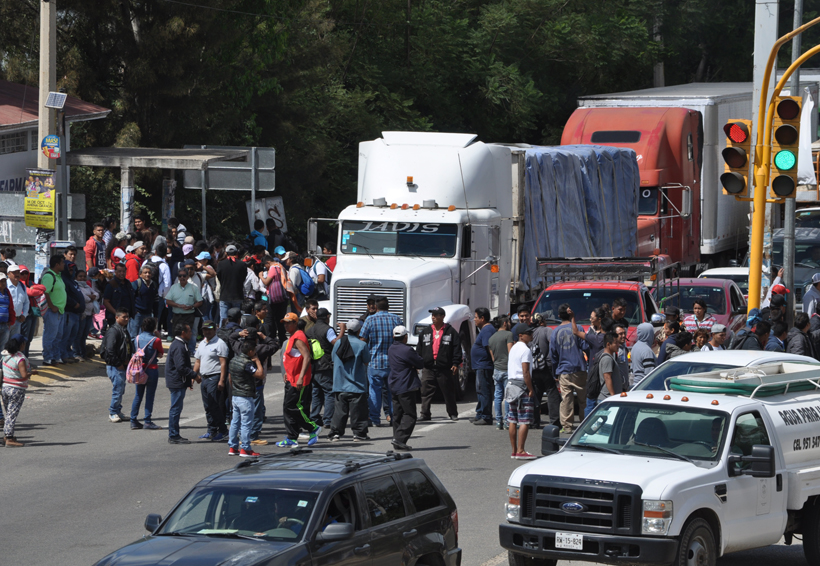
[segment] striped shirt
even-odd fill
[[[370,367],[374,369],[386,369],[389,367],[388,360],[388,351],[393,342],[393,329],[397,326],[403,325],[402,319],[398,316],[387,311],[379,311],[368,317],[363,324],[360,333],[360,338],[368,343],[371,355]]]
[[[25,361],[29,375],[31,370],[28,360],[22,352],[18,352],[13,355],[3,355],[2,359],[3,373],[3,385],[8,386],[13,388],[24,389],[28,388],[28,378],[23,379],[19,370],[19,365],[20,361]]]
[[[683,323],[686,331],[694,334],[699,329],[705,329],[711,332],[711,328],[717,321],[713,316],[707,313],[702,321],[698,321],[694,313],[685,317]]]

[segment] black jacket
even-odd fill
[[[324,352],[324,356],[313,362],[313,368],[317,371],[327,371],[333,369],[332,354],[333,346],[327,338],[327,331],[330,330],[330,326],[319,318],[314,325],[306,332],[306,336],[310,339],[317,339]]]
[[[788,353],[812,357],[816,357],[813,343],[809,335],[800,331],[800,330],[794,327],[789,330],[786,342],[786,352]]]
[[[388,349],[388,359],[390,371],[388,377],[388,384],[391,392],[396,395],[420,389],[421,386],[417,370],[424,368],[424,361],[418,353],[411,347],[401,342],[395,341]]]
[[[165,375],[166,386],[170,389],[180,389],[190,386],[192,381],[196,375],[192,368],[191,357],[186,343],[175,337],[170,347],[166,361],[166,377]]]
[[[424,368],[431,369],[435,368],[449,370],[453,366],[459,366],[462,362],[462,351],[459,333],[451,326],[445,323],[443,336],[442,336],[437,358],[433,359],[433,327],[430,326],[424,329],[419,337],[416,349],[424,361]]]
[[[107,330],[103,344],[104,352],[104,358],[106,365],[116,367],[128,365],[131,355],[131,338],[126,328],[114,323]]]
[[[75,280],[76,272],[76,264],[67,261],[65,267],[61,275],[65,286],[66,294],[66,298],[65,313],[82,314],[85,309],[85,300]]]

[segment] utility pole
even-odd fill
[[[56,21],[57,9],[55,1],[44,0],[40,3],[40,53],[39,86],[38,133],[38,145],[45,137],[56,133],[56,111],[45,107],[49,92],[56,91]],[[38,167],[42,169],[52,169],[50,161],[42,152],[38,151]],[[65,147],[60,149],[65,152]]]
[[[785,203],[783,252],[784,264],[784,285],[791,291],[786,294],[787,303],[786,316],[786,322],[790,327],[793,323],[795,304],[794,273],[795,251],[795,223],[796,199],[788,198]],[[803,0],[795,0],[793,25],[793,29],[799,28],[802,24]],[[790,96],[800,96],[800,70],[798,66],[792,77],[790,87]],[[792,40],[792,64],[796,61],[801,53],[801,42],[802,34],[797,34]]]

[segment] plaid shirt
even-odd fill
[[[386,369],[389,367],[388,362],[388,350],[393,341],[393,330],[396,326],[403,325],[402,319],[397,315],[384,311],[379,311],[365,319],[360,334],[360,338],[368,342],[371,354],[370,367],[374,369]]]

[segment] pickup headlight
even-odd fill
[[[505,505],[506,518],[510,522],[519,522],[520,514],[520,487],[508,486],[507,489],[508,501]]]
[[[643,509],[642,534],[647,535],[667,535],[672,521],[673,511],[673,501],[664,500],[654,501],[648,500],[643,500]]]

